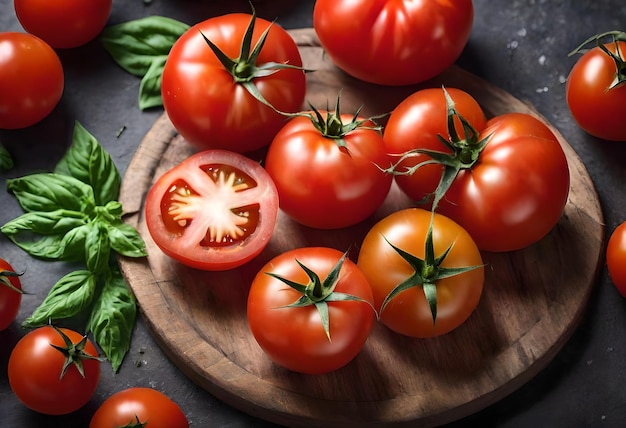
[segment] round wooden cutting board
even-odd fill
[[[553,126],[568,158],[571,175],[570,197],[560,222],[544,240],[522,251],[500,254],[485,253],[486,285],[477,310],[461,327],[446,335],[426,340],[403,337],[377,324],[361,353],[348,366],[326,375],[300,375],[274,365],[256,344],[246,322],[246,299],[251,280],[265,262],[285,250],[302,246],[330,246],[344,251],[359,244],[369,228],[383,216],[411,204],[395,186],[381,209],[370,219],[354,227],[335,231],[318,231],[299,226],[280,213],[276,231],[266,250],[250,263],[233,271],[205,272],[187,268],[168,258],[155,246],[146,228],[143,210],[144,196],[157,177],[196,151],[178,135],[164,113],[146,135],[129,166],[123,182],[121,200],[126,212],[125,220],[137,228],[147,243],[149,256],[140,260],[120,259],[122,269],[154,336],[171,359],[188,377],[221,400],[251,415],[288,426],[338,427],[436,426],[467,416],[503,398],[536,375],[556,355],[578,325],[598,275],[605,234],[601,209],[594,185],[578,156]],[[464,89],[475,97],[489,116],[515,111],[529,113],[541,118],[533,108],[500,89],[454,66],[434,80],[418,86],[393,88],[370,85],[347,77],[325,57],[311,28],[291,32],[300,47],[305,67],[318,70],[307,75],[308,100],[321,109],[334,103],[341,89],[343,112],[353,112],[361,104],[366,117],[390,112],[402,99],[419,88],[445,85]]]

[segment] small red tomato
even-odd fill
[[[0,38],[0,128],[7,129],[19,129],[33,125],[49,115],[61,99],[64,88],[64,74],[61,62],[55,51],[45,42],[32,34],[15,32],[2,32]]]
[[[16,273],[10,264],[5,260],[0,258],[0,331],[4,330],[11,324],[18,314],[22,298],[22,288],[18,273]]]
[[[623,222],[615,228],[610,237],[607,245],[606,254],[606,261],[609,274],[613,283],[622,296],[626,297],[626,222]]]
[[[597,46],[588,50],[580,57],[571,70],[566,85],[566,100],[571,113],[578,125],[586,132],[596,137],[613,141],[626,141],[626,110],[624,106],[626,102],[626,80],[623,73],[618,73],[617,63],[621,64],[623,70],[626,58],[626,41],[621,41],[603,43],[603,48]]]
[[[10,355],[8,366],[8,375],[10,386],[20,401],[27,407],[42,414],[59,415],[71,413],[81,408],[90,400],[98,385],[100,374],[100,363],[97,350],[91,341],[77,332],[66,328],[57,329],[51,326],[44,326],[31,331],[19,340]]]
[[[74,48],[85,44],[97,37],[108,21],[112,6],[112,0],[57,0],[53,1],[43,0],[14,0],[14,5],[17,18],[25,30],[37,36],[55,48]]]
[[[94,414],[90,422],[89,428],[102,428],[135,427],[145,426],[149,428],[189,428],[189,423],[185,415],[178,405],[167,396],[159,391],[151,388],[141,387],[134,387],[123,390],[112,395],[104,401]]]

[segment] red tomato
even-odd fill
[[[180,407],[166,395],[152,388],[140,387],[134,387],[117,392],[104,401],[92,417],[88,428],[109,428],[139,426],[143,424],[150,428],[189,428],[189,422]]]
[[[367,234],[361,246],[357,264],[370,283],[373,291],[375,306],[379,313],[381,322],[395,332],[412,337],[426,338],[447,333],[458,327],[468,319],[478,305],[484,284],[484,271],[481,255],[471,236],[458,224],[446,217],[435,213],[433,221],[433,235],[434,256],[439,257],[450,247],[450,251],[432,275],[437,275],[440,268],[475,268],[459,274],[439,279],[430,278],[428,282],[434,282],[436,293],[436,316],[435,321],[425,293],[425,281],[414,279],[409,282],[412,286],[392,297],[383,309],[383,302],[398,285],[404,283],[413,276],[426,271],[407,262],[392,245],[420,259],[425,260],[426,240],[431,219],[431,212],[418,208],[408,208],[393,213],[376,223]]]
[[[622,83],[612,87],[617,81],[617,71],[615,59],[598,47],[594,47],[582,55],[571,69],[566,86],[566,98],[568,106],[574,119],[582,129],[593,136],[607,140],[618,141],[626,141],[626,111],[624,107],[626,100],[626,86],[622,75]],[[604,45],[613,55],[617,55],[618,49],[620,53],[618,57],[623,63],[626,58],[626,42],[621,41],[616,43],[608,43]]]
[[[439,141],[438,134],[446,139],[450,138],[447,126],[446,103],[444,92],[439,88],[429,88],[415,92],[403,100],[394,110],[390,116],[384,130],[384,143],[388,152],[396,157],[416,148],[429,148],[444,151],[446,147]],[[405,175],[396,175],[395,179],[399,187],[410,197],[415,201],[420,201],[427,197],[437,186],[441,173],[441,166],[434,164],[421,167],[411,174]],[[484,112],[476,100],[468,93],[456,88],[445,88],[454,102],[457,112],[467,120],[475,129],[480,130],[485,127],[487,122]],[[405,171],[428,159],[428,155],[418,155],[399,162],[398,171]],[[459,134],[464,135],[460,120],[455,128]]]
[[[92,40],[98,35],[107,23],[112,7],[112,0],[57,0],[53,1],[41,0],[14,0],[14,5],[17,18],[25,30],[39,37],[54,48],[73,48],[83,45]]]
[[[315,122],[307,117],[297,117],[289,121],[276,136],[270,145],[266,158],[265,167],[277,186],[281,209],[294,220],[309,227],[331,229],[351,226],[369,217],[384,202],[394,177],[381,171],[377,165],[385,167],[391,165],[381,135],[372,122],[357,118],[363,124],[352,129],[353,115],[339,115],[342,123],[347,125],[349,130],[335,132],[318,128]],[[326,121],[329,117],[334,121],[339,116],[327,111],[320,111]],[[340,126],[333,129],[344,128]]]
[[[229,14],[208,19],[193,26],[179,38],[170,51],[162,76],[162,94],[164,108],[176,129],[187,140],[201,149],[215,148],[232,150],[240,153],[256,150],[269,144],[274,136],[284,124],[285,117],[261,102],[247,90],[245,86],[254,85],[262,97],[272,106],[282,112],[296,112],[300,109],[304,100],[306,85],[304,71],[296,68],[284,68],[272,73],[263,68],[275,63],[301,67],[302,62],[296,43],[283,28],[257,17],[251,42],[254,47],[264,31],[271,26],[264,45],[253,64],[244,65],[246,61],[240,60],[233,70],[226,69],[209,46],[203,35],[231,59],[239,58],[244,34],[251,20],[251,14]]]
[[[98,385],[100,373],[100,364],[97,351],[92,342],[75,331],[64,328],[57,330],[49,325],[32,330],[18,341],[11,353],[8,365],[8,376],[11,387],[18,399],[27,407],[42,414],[55,415],[68,414],[81,408],[90,400]],[[73,345],[68,346],[59,331],[66,335]],[[72,362],[63,373],[64,365],[70,357]],[[85,340],[82,352],[78,345],[84,339]],[[69,357],[55,347],[65,349]],[[83,374],[78,370],[81,363],[83,368]]]
[[[64,86],[64,75],[61,61],[53,49],[42,40],[30,34],[14,32],[2,32],[0,36],[0,95],[0,128],[9,129],[25,128],[38,122],[50,114],[62,97]]]
[[[330,372],[346,365],[361,351],[374,323],[375,313],[371,305],[372,292],[367,280],[353,262],[345,258],[337,276],[330,275],[342,257],[342,253],[332,248],[316,247],[304,247],[282,253],[267,263],[254,278],[249,293],[247,311],[248,320],[252,333],[262,349],[274,362],[290,370],[302,373],[317,374]],[[286,307],[309,295],[312,290],[304,293],[293,288],[273,275],[279,276],[306,286],[311,279],[300,263],[315,273],[320,281],[328,283],[334,287],[332,296],[322,300],[316,292],[313,299],[326,306],[328,311],[328,332],[324,326],[320,313],[315,304],[297,307]],[[339,300],[339,293],[355,296],[363,300]]]
[[[626,221],[616,227],[612,233],[609,239],[606,251],[606,261],[609,274],[613,283],[622,296],[626,297]]]
[[[482,251],[502,252],[522,249],[542,239],[553,229],[561,217],[568,198],[570,181],[567,159],[558,139],[546,125],[538,119],[527,114],[509,113],[490,119],[484,128],[476,127],[478,142],[487,139],[485,147],[475,155],[475,161],[466,153],[457,155],[457,159],[465,159],[469,162],[463,166],[437,207],[438,212],[451,218],[469,232]],[[414,200],[419,201],[434,192],[444,170],[439,164],[417,169],[417,176],[404,182],[401,176],[397,177],[399,186]],[[385,142],[391,151],[402,144],[397,141],[407,141],[407,131],[401,127],[411,119],[404,108],[393,111],[385,131]],[[414,140],[414,148],[450,153],[449,149],[434,138]],[[427,160],[429,156],[421,156],[413,160]],[[420,108],[419,103],[412,106],[414,112]],[[429,105],[435,100],[429,98],[424,104]],[[445,103],[441,96],[438,102]],[[413,133],[421,132],[418,127]],[[426,132],[433,132],[428,126]],[[470,124],[475,119],[469,118]]]
[[[165,254],[190,267],[205,270],[225,270],[240,266],[258,255],[268,243],[272,235],[278,214],[278,193],[270,177],[259,163],[237,153],[221,150],[207,150],[191,156],[161,176],[147,194],[145,211],[148,230],[154,241]]]
[[[21,304],[22,294],[22,288],[19,276],[12,267],[6,260],[0,258],[0,331],[5,330],[14,320],[17,316]]]
[[[324,50],[336,65],[354,77],[372,83],[387,85],[402,85],[418,83],[438,75],[457,60],[469,39],[474,17],[472,0],[439,1],[319,0],[314,3],[313,26]]]

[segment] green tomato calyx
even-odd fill
[[[269,25],[261,35],[256,44],[252,48],[252,40],[257,16],[254,7],[250,4],[252,10],[251,19],[243,37],[238,58],[230,58],[223,51],[201,32],[202,37],[224,67],[232,76],[234,81],[240,84],[256,99],[279,113],[283,113],[273,107],[262,95],[253,81],[257,78],[267,77],[283,69],[296,69],[305,72],[309,71],[301,67],[285,63],[270,62],[257,64],[259,56],[264,46],[273,23]]]
[[[329,341],[331,340],[330,333],[330,323],[328,306],[328,302],[353,301],[363,302],[369,305],[374,309],[372,303],[360,297],[335,291],[340,276],[340,272],[347,255],[345,252],[324,280],[320,279],[318,274],[295,258],[296,263],[305,271],[309,279],[308,284],[301,284],[271,272],[265,273],[281,281],[302,294],[298,300],[288,305],[277,307],[280,308],[299,308],[314,305],[319,313],[326,335]]]
[[[396,246],[384,237],[385,241],[408,263],[413,270],[413,274],[397,285],[392,290],[385,298],[380,309],[381,314],[391,301],[402,292],[414,287],[421,287],[427,300],[432,316],[433,328],[436,322],[437,312],[437,284],[440,280],[465,273],[483,266],[483,265],[459,267],[445,267],[441,265],[445,260],[455,244],[453,243],[440,255],[435,255],[433,239],[433,225],[434,213],[433,211],[425,242],[425,257],[422,259]]]
[[[62,379],[67,372],[67,371],[71,366],[75,367],[83,378],[85,377],[83,361],[87,359],[92,359],[100,361],[104,359],[89,354],[84,351],[84,349],[87,343],[88,339],[86,335],[77,343],[73,343],[71,339],[60,329],[51,325],[54,330],[60,335],[64,342],[64,346],[55,345],[51,343],[50,345],[64,355],[65,361],[60,374],[60,379]]]

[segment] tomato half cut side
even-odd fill
[[[145,212],[148,230],[155,243],[166,255],[187,266],[198,269],[211,271],[233,269],[256,257],[265,247],[272,236],[278,213],[278,195],[275,185],[269,175],[258,162],[234,152],[223,150],[208,150],[194,154],[159,177],[147,194]]]

